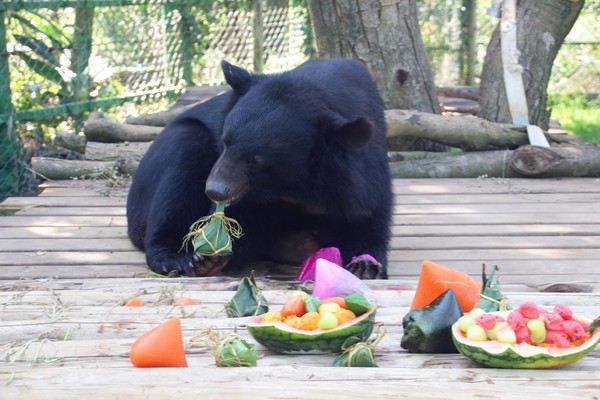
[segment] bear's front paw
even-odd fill
[[[356,276],[361,279],[388,279],[386,270],[381,263],[369,259],[367,258],[359,257],[352,260],[345,268]]]
[[[192,265],[195,276],[202,277],[206,277],[218,275],[227,265],[230,259],[230,256],[202,256],[196,253],[192,257]]]

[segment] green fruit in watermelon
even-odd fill
[[[600,340],[600,328],[595,329],[590,338],[578,347],[562,348],[543,346],[535,346],[527,343],[513,344],[502,343],[497,341],[476,342],[468,339],[455,322],[452,328],[452,337],[455,345],[459,352],[475,362],[489,367],[500,368],[519,368],[536,369],[560,367],[578,361],[593,349]],[[574,314],[573,319],[589,324],[592,320]],[[509,312],[495,312],[489,314],[497,314],[506,317]]]
[[[368,311],[370,307],[370,302],[361,294],[356,292],[352,292],[354,293],[348,294],[345,298],[346,308],[351,311],[356,315],[359,316]]]
[[[248,331],[257,342],[270,349],[282,353],[334,353],[342,351],[342,346],[349,337],[356,337],[363,341],[367,340],[372,332],[377,305],[372,302],[369,311],[353,320],[332,329],[324,330],[318,329],[309,331],[296,329],[282,322],[261,323],[261,316],[252,317],[246,326]]]

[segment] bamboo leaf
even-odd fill
[[[56,67],[59,67],[59,63],[58,61],[52,52],[51,48],[46,45],[43,41],[21,35],[14,35],[15,40],[24,46],[28,47],[34,51],[37,55],[45,60],[49,63]]]
[[[58,48],[70,46],[72,36],[57,23],[44,16],[34,12],[26,12],[22,15],[18,14],[13,14],[12,17],[20,22],[24,26],[47,37],[52,42],[52,46]]]
[[[236,317],[253,316],[264,314],[269,310],[267,301],[260,290],[257,287],[254,278],[254,271],[252,271],[251,276],[243,278],[238,289],[233,297],[225,306],[228,317],[232,318]]]
[[[30,68],[35,72],[43,77],[56,83],[62,86],[67,84],[65,80],[57,69],[53,66],[44,61],[33,58],[26,53],[22,52],[18,52],[18,54],[23,60],[27,65]]]

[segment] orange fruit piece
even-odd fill
[[[134,342],[130,350],[130,360],[135,367],[188,367],[183,345],[181,323],[178,318],[172,318],[141,336]]]
[[[341,308],[334,312],[334,314],[338,321],[338,325],[340,325],[353,320],[357,317],[356,316],[352,311],[342,308]]]
[[[463,312],[469,312],[473,308],[480,298],[479,294],[482,289],[482,285],[469,275],[463,272],[451,269],[427,260],[423,261],[421,272],[414,298],[410,309],[421,308],[428,305],[442,294],[448,289],[453,289]]]
[[[174,302],[174,305],[178,306],[195,305],[196,303],[192,298],[188,297],[182,297],[184,296],[180,297]]]
[[[130,298],[125,304],[125,306],[130,307],[139,307],[144,306],[144,304],[143,300],[139,297],[132,297],[134,298]]]
[[[314,330],[318,328],[319,318],[320,320],[321,316],[318,312],[308,312],[301,317],[299,321],[299,325],[298,328],[302,330]]]
[[[300,317],[305,313],[305,304],[303,295],[298,294],[288,299],[281,310],[281,314],[284,318],[292,315]]]
[[[287,317],[286,317],[283,322],[288,325],[294,328],[299,329],[300,324],[300,320],[301,318],[295,315],[291,315]]]
[[[279,311],[270,311],[262,315],[262,317],[261,322],[265,323],[274,322],[278,322],[283,321],[283,317]]]

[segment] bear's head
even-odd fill
[[[223,61],[222,66],[225,78],[238,98],[225,120],[222,134],[223,150],[206,181],[206,194],[213,201],[232,204],[244,198],[259,202],[282,200],[309,205],[315,205],[315,199],[323,189],[347,175],[353,153],[363,151],[373,134],[373,123],[364,117],[344,118],[327,96],[323,96],[326,86],[336,82],[320,82],[303,74],[297,74],[293,70],[279,74],[267,75],[254,75],[243,69]],[[342,103],[348,99],[339,99]]]

